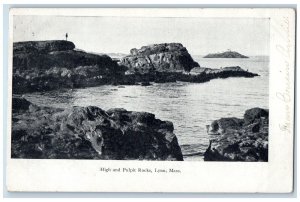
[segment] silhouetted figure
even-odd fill
[[[210,125],[206,125],[207,132],[209,135],[209,131]]]
[[[66,40],[67,42],[68,34],[68,33],[66,33],[65,38],[66,36]]]

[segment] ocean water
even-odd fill
[[[257,73],[261,76],[252,78],[237,78],[215,79],[205,83],[189,83],[183,82],[156,84],[149,86],[111,86],[107,85],[103,86],[69,90],[60,90],[43,93],[35,93],[25,94],[25,98],[38,105],[59,107],[84,106],[94,105],[106,110],[112,108],[124,108],[130,111],[144,111],[154,113],[158,119],[172,121],[174,125],[176,135],[183,152],[185,160],[191,160],[202,161],[204,153],[208,145],[208,135],[206,131],[206,125],[208,125],[214,120],[224,117],[237,117],[242,118],[245,110],[255,107],[268,108],[269,98],[269,61],[268,57],[261,56],[251,57],[247,59],[227,59],[203,58],[200,56],[192,56],[203,67],[207,67],[216,68],[230,66],[239,66],[251,72]]]

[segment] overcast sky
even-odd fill
[[[14,30],[13,38],[14,42],[20,41],[45,40],[61,40],[65,38],[65,34],[68,33],[70,41],[74,42],[77,48],[82,49],[88,52],[111,53],[129,53],[131,48],[140,48],[141,46],[156,43],[178,42],[183,44],[192,55],[204,55],[210,53],[226,51],[228,49],[239,52],[246,55],[269,55],[269,19],[237,18],[239,19],[227,18],[148,18],[126,17],[69,17],[47,16],[14,16]]]

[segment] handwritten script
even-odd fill
[[[278,22],[276,27],[274,25],[274,29],[278,35],[282,40],[278,40],[278,42],[276,45],[276,51],[279,53],[283,60],[283,65],[280,65],[279,70],[281,74],[283,74],[284,81],[282,84],[282,88],[283,90],[276,92],[276,96],[284,105],[285,117],[284,122],[279,124],[279,129],[290,135],[292,126],[291,128],[292,121],[290,117],[291,117],[291,113],[293,113],[290,106],[293,101],[291,95],[291,88],[292,90],[291,85],[291,78],[290,71],[293,67],[290,62],[293,51],[292,52],[293,45],[291,40],[290,25],[290,21],[288,17],[283,17],[283,19]]]

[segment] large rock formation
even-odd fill
[[[32,104],[23,98],[14,97],[12,102],[13,106],[12,127],[12,139],[11,154],[12,158],[49,159],[100,159],[123,160],[131,159],[144,160],[183,160],[182,154],[175,135],[173,132],[173,123],[166,121],[162,121],[155,118],[155,115],[144,112],[131,112],[124,109],[112,109],[105,111],[97,107],[92,106],[86,107],[74,107],[67,109],[44,107],[40,107]]]
[[[206,58],[250,58],[246,56],[234,51],[224,51],[226,52],[218,53],[212,53],[205,56],[203,57]]]
[[[124,74],[125,69],[112,60],[109,56],[92,54],[77,50],[74,50],[75,46],[72,42],[66,41],[31,41],[27,42],[20,42],[14,43],[13,50],[13,93],[20,93],[34,91],[40,91],[56,89],[64,87],[70,88],[100,85],[108,82],[120,75]]]
[[[268,110],[263,109],[259,108],[254,108],[246,111],[244,115],[244,119],[232,118],[222,118],[213,122],[209,128],[210,140],[210,144],[204,155],[204,160],[207,161],[268,161],[268,133],[269,115]]]
[[[123,77],[121,83],[130,84],[130,82],[134,83],[153,82],[161,83],[181,81],[201,83],[202,82],[206,82],[212,79],[218,78],[239,77],[251,77],[258,76],[258,74],[253,73],[243,70],[240,66],[231,67],[227,67],[219,69],[204,68],[200,67],[198,63],[194,61],[184,46],[179,43],[166,43],[164,44],[156,44],[142,47],[141,49],[131,49],[131,54],[123,58],[121,58],[119,64],[128,68]]]
[[[212,79],[218,78],[237,77],[252,77],[259,75],[246,71],[239,67],[227,67],[220,69],[200,68],[198,63],[194,61],[184,46],[178,43],[158,44],[148,46],[144,46],[140,49],[132,49],[130,55],[120,59],[114,60],[108,56],[89,53],[74,49],[75,45],[71,42],[67,41],[30,41],[28,42],[20,42],[14,43],[13,50],[13,93],[23,93],[37,91],[39,92],[64,88],[74,88],[87,87],[107,84],[120,85],[151,84],[148,82],[155,82],[160,83],[181,81],[190,82],[206,82]],[[120,60],[118,65],[117,60]]]
[[[141,47],[141,49],[135,49],[135,48],[130,51],[131,55],[125,57],[121,59],[120,64],[125,66],[129,68],[129,72],[147,73],[155,71],[162,72],[181,72],[185,71],[189,72],[193,67],[199,67],[199,64],[193,60],[187,50],[182,44],[178,43],[165,43],[163,44],[155,44]]]

